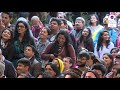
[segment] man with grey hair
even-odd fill
[[[69,33],[73,33],[73,35],[75,36],[77,43],[78,41],[79,40],[83,30],[85,27],[85,19],[82,17],[77,17],[75,21],[75,30],[73,30]]]

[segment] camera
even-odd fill
[[[54,56],[57,57],[58,57],[58,54],[54,53]]]

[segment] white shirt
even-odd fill
[[[101,60],[103,58],[103,54],[106,53],[110,53],[111,49],[114,48],[114,45],[111,41],[110,44],[109,44],[107,49],[106,46],[103,46],[101,51],[101,46],[98,52],[97,49],[97,44],[95,45],[94,52],[95,56],[99,57]]]

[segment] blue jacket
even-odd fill
[[[115,30],[116,29],[110,28],[106,31],[110,32],[109,33],[110,38],[114,45],[116,45],[117,33]],[[94,47],[97,42],[101,31],[102,32],[103,30],[107,30],[105,28],[104,28],[100,30],[97,34],[93,42],[94,42]]]

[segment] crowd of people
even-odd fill
[[[103,24],[99,24],[99,18],[97,14],[91,14],[89,20],[86,20],[82,17],[77,17],[73,23],[66,19],[66,14],[63,12],[57,12],[56,17],[51,17],[48,23],[43,24],[38,16],[32,16],[32,18],[28,19],[29,16],[24,14],[19,16],[15,22],[16,23],[11,23],[12,19],[14,18],[13,15],[14,12],[1,12],[0,15],[0,78],[120,78],[120,18],[120,12],[111,12],[106,15],[103,19]],[[109,20],[110,16],[112,16],[111,19],[115,21],[114,25],[109,25],[112,21]]]

